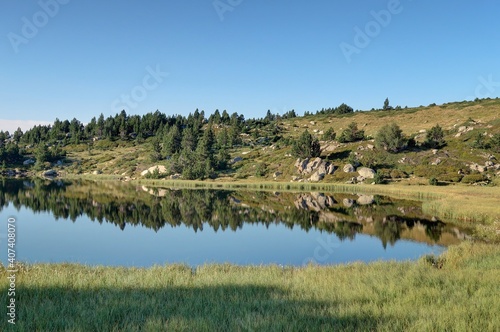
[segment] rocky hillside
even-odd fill
[[[204,173],[210,174],[209,179],[217,181],[249,181],[316,182],[385,183],[393,181],[408,181],[424,184],[464,183],[469,184],[499,184],[500,172],[500,99],[486,99],[473,102],[461,102],[385,111],[356,112],[344,114],[321,114],[293,117],[273,117],[266,120],[252,120],[235,141],[240,142],[214,156],[220,168]],[[190,159],[184,160],[172,158],[155,152],[165,148],[164,143],[147,133],[146,138],[137,139],[129,135],[113,139],[92,139],[90,143],[71,143],[52,148],[49,143],[45,154],[55,156],[43,165],[43,173],[32,166],[38,155],[34,148],[27,145],[25,159],[14,167],[3,166],[3,174],[11,176],[16,175],[37,174],[61,176],[72,174],[103,176],[116,176],[124,180],[147,178],[183,178],[182,165],[190,163]],[[375,140],[384,125],[395,123],[401,129],[406,145],[396,151],[390,151],[379,146]],[[319,144],[317,155],[310,157],[298,157],[295,144],[306,130]],[[437,124],[442,128],[443,140],[436,148],[425,144],[430,132]],[[220,140],[231,128],[223,123],[210,127],[216,139]],[[350,141],[344,132],[354,125],[363,135]],[[204,123],[201,127],[201,133],[206,132],[208,124]],[[71,142],[72,136],[62,139]]]

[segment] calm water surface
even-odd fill
[[[17,260],[31,263],[44,262],[74,262],[92,265],[133,266],[151,266],[156,264],[183,263],[193,266],[210,263],[305,265],[310,262],[318,264],[335,264],[355,261],[398,260],[416,259],[425,254],[438,254],[445,250],[447,245],[457,243],[467,237],[467,231],[422,213],[421,203],[384,197],[329,193],[283,193],[234,191],[158,189],[125,185],[119,183],[22,181],[8,180],[0,184],[1,227],[0,236],[2,249],[1,262],[7,263],[6,224],[8,217],[16,218],[16,242]]]

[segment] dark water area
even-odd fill
[[[108,181],[96,182],[90,181],[2,180],[0,184],[0,262],[7,264],[7,221],[14,217],[16,226],[16,260],[30,263],[47,263],[66,262],[93,265],[146,267],[174,263],[196,266],[209,263],[230,263],[242,265],[278,264],[300,266],[310,263],[323,265],[360,261],[367,262],[379,260],[414,260],[426,254],[440,254],[449,245],[458,243],[468,237],[468,231],[423,213],[421,202],[395,199],[390,197],[339,193],[250,192],[246,191],[154,188]]]

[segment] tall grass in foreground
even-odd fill
[[[17,323],[15,328],[9,325],[5,316],[0,323],[0,330],[39,331],[292,331],[498,331],[500,327],[500,300],[500,247],[466,242],[451,249],[441,257],[427,257],[415,262],[381,262],[369,264],[358,263],[327,267],[309,266],[302,268],[271,266],[254,266],[210,265],[199,267],[193,271],[190,267],[178,265],[154,267],[146,269],[99,267],[59,264],[26,265],[17,275]],[[3,267],[0,274],[0,287],[4,305],[7,300],[7,279]]]

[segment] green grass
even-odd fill
[[[423,258],[416,262],[380,262],[368,264],[356,263],[329,267],[309,266],[301,268],[270,266],[205,265],[194,269],[179,265],[164,266],[145,269],[83,266],[66,264],[52,265],[43,264],[24,266],[17,276],[17,323],[15,327],[8,325],[5,316],[0,323],[0,330],[39,331],[311,331],[496,331],[500,328],[500,302],[498,296],[500,289],[500,246],[467,242],[449,249],[443,256]],[[6,273],[3,268],[0,273],[0,286],[4,304],[6,303],[7,283]]]

